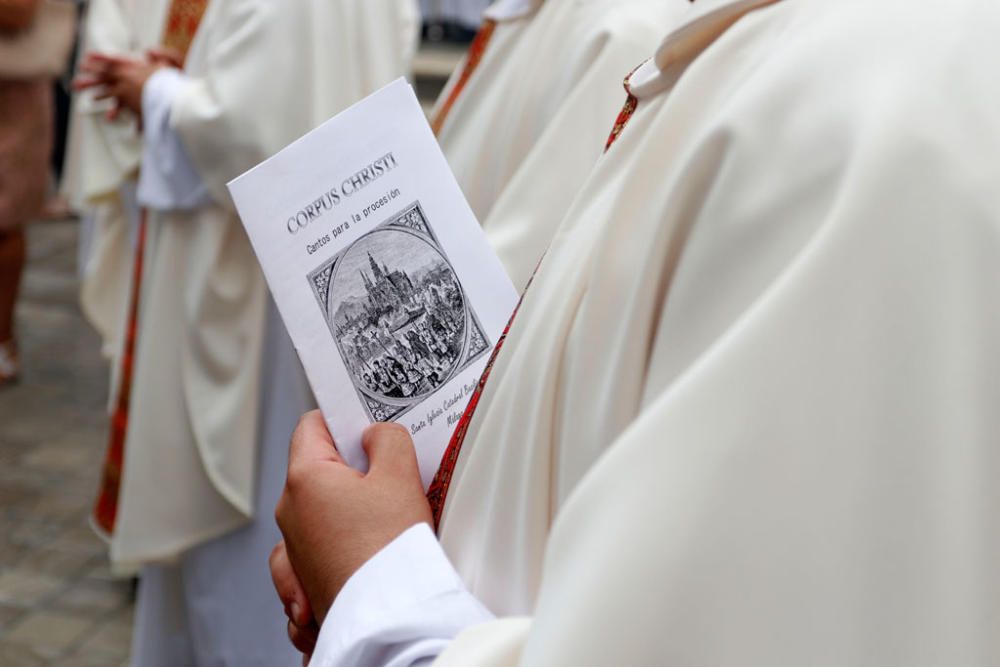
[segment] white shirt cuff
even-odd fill
[[[171,68],[160,68],[144,84],[142,96],[143,118],[143,151],[138,188],[138,200],[141,205],[154,210],[188,210],[198,208],[212,203],[210,195],[180,138],[170,125],[170,118],[173,101],[189,78],[179,70]]]
[[[324,622],[310,667],[411,667],[428,664],[438,656],[459,633],[471,626],[493,620],[493,615],[467,591],[428,525],[420,524],[409,529],[373,557],[350,578],[334,602]]]

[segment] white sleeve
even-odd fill
[[[416,667],[430,664],[460,632],[472,626],[493,620],[493,616],[464,586],[428,525],[420,524],[409,529],[373,557],[350,578],[334,602],[324,622],[310,667]]]
[[[179,69],[163,68],[153,73],[144,86],[142,96],[143,118],[143,150],[138,188],[138,200],[141,205],[156,210],[181,210],[198,208],[213,203],[209,193],[180,138],[170,125],[172,103],[180,90],[189,80]]]

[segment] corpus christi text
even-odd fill
[[[296,234],[333,209],[345,199],[360,191],[386,174],[399,166],[395,156],[390,152],[378,158],[357,172],[341,181],[339,185],[332,187],[287,219],[286,228],[290,234]]]

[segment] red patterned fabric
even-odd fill
[[[438,470],[426,494],[432,509],[435,531],[439,528],[443,511],[454,470],[470,424],[495,363],[527,291],[534,277],[532,276],[493,351],[467,406],[452,435]]]
[[[123,466],[135,348],[140,302],[140,291],[142,278],[146,229],[146,213],[143,209],[139,229],[133,273],[133,287],[130,302],[116,405],[111,419],[110,433],[97,500],[93,512],[93,518],[97,527],[108,535],[113,534],[118,511],[118,503]]]
[[[439,529],[451,482],[469,428],[492,370],[526,294],[534,278],[534,274],[526,286],[521,298],[495,348],[462,416],[459,421],[447,447],[438,470],[428,490],[427,497],[431,506],[435,530]],[[625,86],[628,96],[624,107],[616,121],[606,145],[605,152],[609,149],[619,137],[638,107],[638,99],[630,93],[629,80],[630,74],[625,81]]]
[[[172,0],[162,41],[163,46],[177,51],[182,57],[186,56],[208,4],[208,0]]]
[[[638,107],[638,98],[632,92],[630,81],[632,77],[641,65],[640,65],[626,76],[623,85],[627,95],[626,101],[616,120],[605,146],[606,153],[618,139],[632,117]]]
[[[607,141],[605,151],[609,150],[619,137],[638,107],[638,99],[630,93],[622,110],[616,120],[615,124]]]
[[[493,20],[486,20],[470,46],[464,67],[458,80],[432,121],[431,126],[435,135],[439,134],[454,105],[460,97],[465,87],[478,67],[493,36],[497,23]]]

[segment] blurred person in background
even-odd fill
[[[115,375],[120,368],[139,220],[136,190],[142,147],[141,135],[131,114],[121,112],[115,119],[107,116],[114,106],[107,100],[96,100],[93,91],[81,91],[73,97],[67,154],[62,187],[71,208],[81,213],[79,258],[81,283],[80,300],[83,313],[101,337],[103,355],[110,360]],[[90,0],[81,35],[81,53],[96,52],[114,55],[142,56],[161,44],[169,0]],[[117,397],[113,392],[110,401],[113,406]]]
[[[269,297],[261,270],[225,187],[226,183],[353,103],[408,71],[417,40],[418,14],[414,0],[305,0],[293,3],[263,0],[172,0],[165,30],[200,22],[186,58],[134,58],[90,53],[81,66],[81,84],[141,119],[143,148],[137,198],[146,211],[139,233],[140,266],[133,363],[128,353],[112,428],[124,430],[124,466],[106,476],[101,498],[114,496],[112,505],[98,504],[97,519],[110,518],[111,558],[116,567],[141,567],[132,658],[138,667],[221,665],[270,667],[298,662],[287,641],[281,606],[271,597],[266,558],[279,534],[271,513],[284,477],[287,442],[299,414],[315,404],[288,335]]]
[[[462,65],[454,73],[433,110],[432,126],[461,187],[516,287],[523,288],[544,252],[560,220],[603,151],[610,125],[621,109],[622,77],[659,44],[664,26],[675,24],[689,7],[689,0],[497,0],[485,11],[483,28]]]
[[[74,30],[75,10],[72,6],[37,0],[0,0],[0,386],[16,381],[19,371],[14,326],[15,307],[26,258],[25,225],[41,211],[49,181],[49,161],[52,148],[52,82],[66,64]]]
[[[52,175],[49,195],[42,209],[41,218],[47,220],[57,220],[76,217],[77,211],[71,206],[69,198],[62,187],[67,164],[67,152],[69,145],[69,134],[73,104],[72,80],[74,76],[77,47],[80,37],[79,31],[76,32],[72,50],[63,70],[53,81],[53,143],[50,161]],[[81,23],[79,19],[86,14],[88,0],[66,0],[76,6],[77,26]]]

